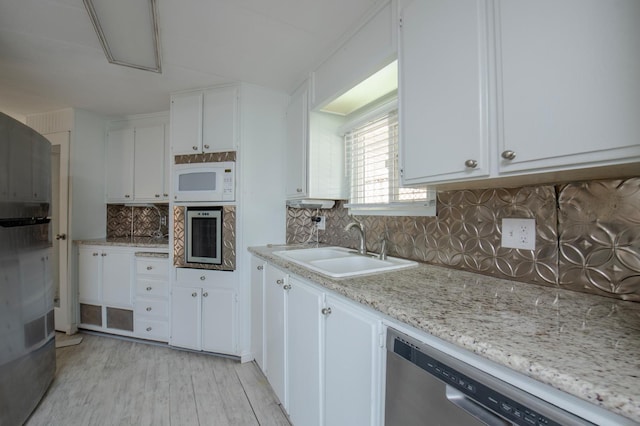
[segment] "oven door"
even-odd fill
[[[186,214],[186,221],[185,262],[190,263],[222,264],[222,209],[217,207],[188,208]]]

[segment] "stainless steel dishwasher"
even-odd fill
[[[445,426],[502,425],[553,426],[590,425],[594,424],[565,411],[434,348],[393,329],[389,328],[387,332],[387,351],[385,426],[441,425]]]

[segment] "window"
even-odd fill
[[[400,188],[400,176],[398,164],[398,109],[389,110],[388,105],[383,112],[378,111],[377,115],[363,121],[345,134],[347,168],[350,184],[350,201],[347,206],[350,210],[350,214],[379,215],[401,215],[430,216],[435,215],[435,193],[427,188]]]

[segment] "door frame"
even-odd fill
[[[60,164],[58,212],[59,227],[58,225],[58,234],[66,234],[66,239],[57,241],[60,246],[59,253],[59,294],[60,300],[59,307],[54,308],[54,318],[55,330],[71,334],[77,331],[74,315],[74,296],[70,271],[70,263],[72,247],[69,222],[70,202],[70,181],[69,177],[70,149],[70,131],[43,134],[52,144],[60,146]]]

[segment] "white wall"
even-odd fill
[[[240,91],[240,145],[238,152],[237,186],[239,190],[238,199],[237,267],[240,272],[239,301],[240,335],[239,342],[241,355],[250,354],[251,330],[250,256],[246,247],[278,243],[284,243],[286,235],[286,224],[284,154],[286,134],[285,117],[286,106],[289,100],[289,95],[249,84],[242,84]]]

